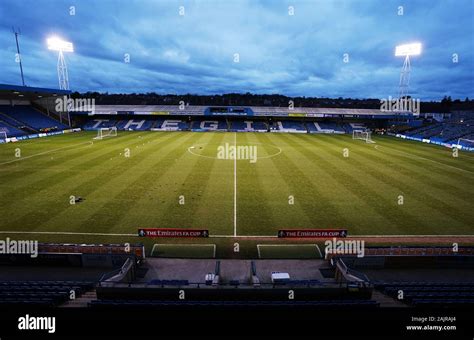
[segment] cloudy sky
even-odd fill
[[[423,54],[412,58],[410,93],[420,99],[441,99],[445,94],[457,98],[474,97],[474,0],[347,0],[267,1],[243,0],[154,1],[135,0],[0,0],[0,83],[20,84],[19,66],[15,61],[16,46],[11,26],[21,29],[20,42],[26,85],[57,88],[56,54],[46,48],[46,38],[55,34],[74,43],[75,53],[66,55],[71,89],[79,91],[140,92],[213,94],[233,92],[276,93],[292,96],[383,98],[397,95],[399,76],[404,59],[394,56],[394,45],[416,41],[423,42]]]

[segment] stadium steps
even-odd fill
[[[24,123],[20,121],[15,118],[8,115],[2,112],[0,112],[0,120],[9,126],[14,127],[14,128],[19,130],[24,131],[27,133],[36,133],[39,131]],[[14,123],[16,124],[14,126],[13,122]]]
[[[472,133],[472,131],[466,131],[468,132],[461,134],[463,135],[459,135],[454,138],[451,138],[446,142],[457,143],[457,141],[461,138],[470,139],[468,138]]]
[[[12,128],[19,130],[21,130],[20,128],[11,124],[7,121],[2,119],[3,118],[1,112],[0,115],[0,121],[1,123],[6,125]]]
[[[31,107],[38,111],[42,114],[59,122],[59,123],[63,123],[61,121],[60,115],[56,112],[52,110],[53,111],[48,112],[46,109],[39,105],[33,102],[31,103]]]
[[[150,130],[156,128],[156,126],[159,122],[159,120],[154,120],[151,125],[150,128]]]
[[[94,300],[97,300],[97,295],[95,290],[87,292],[86,292],[79,297],[74,300],[67,301],[66,303],[60,306],[60,307],[71,308],[79,308],[88,307],[89,303]]]
[[[5,126],[5,127],[13,129],[13,131],[18,131],[18,133],[15,133],[13,136],[19,136],[23,134],[24,135],[28,134],[22,129],[11,124],[6,121],[1,119],[2,118],[0,115],[0,124]],[[7,137],[11,137],[11,135],[8,135],[7,133]]]
[[[63,130],[66,126],[67,129],[68,125],[67,127],[68,122],[64,123],[60,121],[59,116],[56,117],[53,115],[52,114],[48,115],[48,113],[43,111],[44,110],[40,110],[38,107],[32,106],[32,107],[38,114],[42,116],[50,119],[57,122],[57,123],[62,125],[64,126],[59,129]]]
[[[376,301],[376,302],[380,304],[380,307],[408,307],[407,305],[399,301],[395,300],[395,299],[376,290],[372,291],[372,295],[371,299]]]

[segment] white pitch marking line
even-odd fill
[[[237,237],[237,174],[236,170],[237,164],[237,158],[235,153],[234,155],[234,237]],[[236,145],[237,133],[234,133],[234,146],[235,150],[237,149]]]
[[[72,145],[71,145],[60,148],[55,149],[46,151],[37,154],[29,155],[31,156],[22,157],[9,161],[8,161],[1,163],[0,164],[1,165],[7,164],[11,163],[28,159],[34,157],[50,153],[77,146],[85,144],[89,144],[91,145],[94,143],[90,141],[89,141],[81,143]]]
[[[316,247],[318,251],[321,258],[323,258],[321,251],[318,245],[316,243]]]

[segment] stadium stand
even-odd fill
[[[425,280],[416,281],[404,278],[402,272],[398,272],[401,280],[370,279],[370,284],[379,292],[409,306],[430,306],[437,307],[449,305],[454,307],[469,306],[474,305],[474,283],[468,279],[464,281],[460,281],[463,275],[458,276],[452,281],[445,281],[450,277],[442,273],[444,269],[454,269],[459,273],[464,270],[470,271],[474,263],[474,247],[465,246],[461,247],[455,252],[449,247],[436,246],[426,247],[422,246],[402,247],[371,247],[365,248],[365,258],[358,258],[353,254],[349,254],[339,257],[335,254],[329,254],[332,263],[343,262],[348,272],[353,272],[355,267],[371,271],[372,275],[383,275],[384,270],[391,271],[412,268],[423,268],[425,275],[430,268],[439,281]],[[404,299],[399,298],[401,291]]]
[[[46,129],[51,130],[60,130],[68,128],[67,126],[59,122],[54,119],[47,116],[35,109],[30,106],[24,105],[14,106],[2,105],[0,108],[0,112],[3,113],[2,117],[8,116],[11,119],[7,122],[11,124],[15,122],[19,124],[23,123],[25,127],[29,127],[34,129],[38,131],[41,131]],[[17,128],[24,128],[18,125]]]
[[[283,120],[274,122],[272,127],[272,131],[287,132],[300,133],[304,133],[308,132],[302,121]]]
[[[355,130],[365,130],[368,128],[362,123],[345,123],[347,124],[343,124],[343,127],[346,132],[346,133],[351,134]]]
[[[150,130],[154,121],[146,119],[130,119],[128,120],[123,120],[118,122],[115,126],[116,126],[118,130],[128,130],[141,131]]]
[[[96,285],[92,282],[78,281],[0,281],[0,306],[41,306],[50,307],[60,305],[68,301],[72,290],[77,298],[84,293],[93,289]]]
[[[307,122],[306,125],[309,133],[345,133],[343,126],[333,122]]]
[[[255,121],[249,119],[245,120],[234,120],[230,122],[230,131],[235,132],[254,131],[265,132],[269,129],[268,128],[266,123],[262,121]]]
[[[99,118],[98,118],[86,122],[86,123],[83,127],[84,130],[97,130],[97,129],[114,127],[117,125],[118,121],[113,119]]]
[[[380,307],[378,302],[371,300],[354,299],[350,300],[330,300],[308,301],[261,301],[257,300],[253,301],[210,301],[206,300],[202,301],[180,301],[142,300],[95,300],[90,302],[89,306],[95,308],[127,308],[131,307],[148,308],[175,307],[184,307],[188,306],[199,307],[214,306],[234,308],[241,306],[248,307],[275,307],[282,306],[322,308],[326,309],[331,308],[344,308],[369,309]]]
[[[381,292],[393,298],[414,306],[429,306],[433,307],[437,306],[441,307],[447,305],[461,307],[461,306],[474,305],[474,282],[400,282],[374,282],[374,287]],[[403,291],[403,299],[398,299],[399,291]]]
[[[6,133],[7,137],[15,137],[24,135],[28,134],[26,132],[19,129],[10,125],[4,121],[0,120],[0,131]]]
[[[158,119],[152,126],[152,130],[165,131],[182,131],[189,130],[190,126],[188,123],[182,120],[178,119],[168,119],[164,120],[162,119]]]
[[[340,124],[335,122],[327,121],[322,122],[314,121],[281,120],[269,122],[251,117],[245,119],[206,117],[193,117],[191,122],[187,122],[180,117],[170,117],[166,119],[156,117],[144,116],[134,116],[132,120],[129,116],[116,116],[112,119],[108,116],[96,116],[86,121],[81,127],[85,130],[95,130],[103,128],[117,127],[118,130],[129,130],[142,131],[146,130],[159,131],[182,131],[186,130],[201,131],[262,132],[272,131],[276,132],[299,133],[332,133],[341,134],[346,133],[351,134],[353,130],[365,130],[366,126],[362,123],[348,123]]]
[[[228,130],[228,126],[226,120],[221,119],[209,118],[210,119],[202,118],[195,118],[192,122],[191,126],[191,130],[194,131],[226,131]]]
[[[437,122],[407,131],[404,133],[408,136],[416,137],[418,138],[429,139],[434,142],[445,142],[456,143],[459,138],[463,138],[470,139],[474,134],[474,120],[466,120],[462,122],[452,119],[444,122]]]
[[[7,124],[14,127],[18,129],[26,128],[27,126],[23,123],[1,112],[0,113],[0,120],[1,120]]]

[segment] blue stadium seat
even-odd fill
[[[3,121],[0,120],[0,130],[1,132],[5,132],[7,136],[7,138],[11,137],[15,137],[22,136],[27,134],[26,132],[12,126]],[[3,138],[3,133],[0,137],[1,138]]]
[[[60,130],[68,128],[67,126],[52,118],[45,115],[39,111],[30,106],[24,105],[11,106],[5,105],[0,106],[0,111],[11,118],[9,124],[14,121],[20,122],[24,124],[37,130],[48,129],[53,129]]]
[[[274,126],[276,130],[288,132],[301,132],[299,133],[307,132],[307,130],[303,122],[301,121],[282,120],[275,122]]]
[[[192,121],[191,129],[194,131],[227,131],[228,127],[226,121],[222,119],[214,119],[211,117],[207,118],[194,118],[193,123]]]
[[[231,121],[231,126],[230,131],[240,132],[247,131],[267,131],[267,127],[266,123],[262,121],[242,120],[234,120],[236,121]],[[247,122],[252,122],[250,123],[245,123]]]

